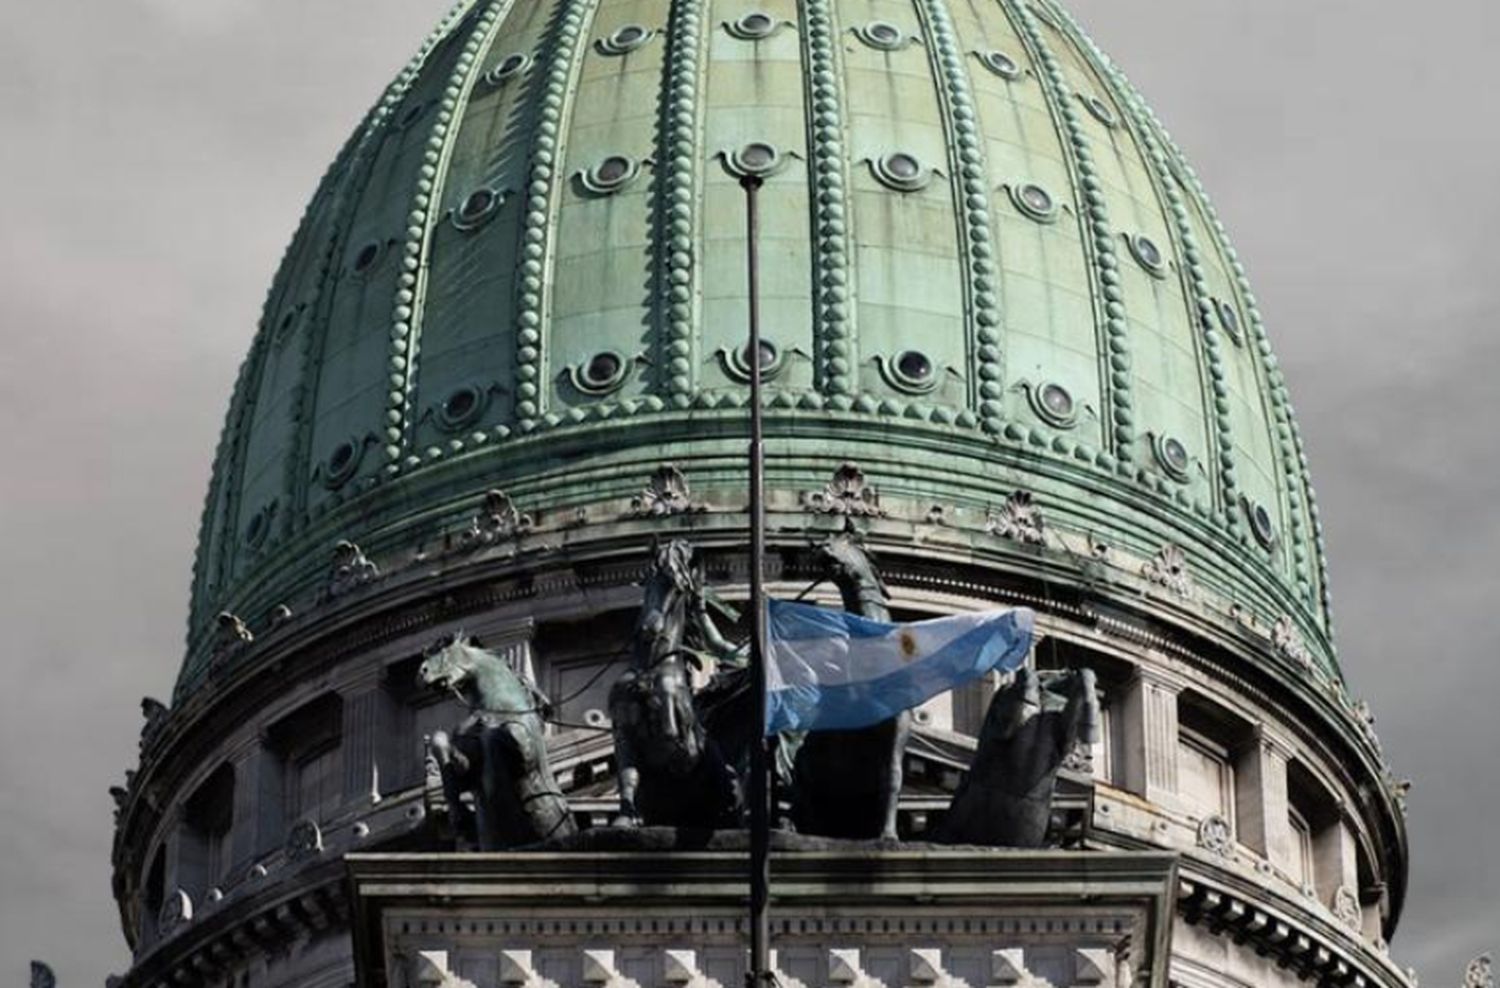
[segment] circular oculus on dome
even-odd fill
[[[440,405],[438,411],[439,422],[445,430],[456,431],[472,425],[482,414],[486,403],[486,394],[484,390],[474,385],[462,385],[449,392]]]
[[[351,437],[335,446],[329,453],[323,464],[323,485],[330,489],[336,489],[348,481],[356,472],[365,446],[359,439]]]
[[[924,188],[931,182],[932,170],[927,167],[912,153],[905,151],[894,151],[871,161],[872,174],[883,184],[900,192],[914,192]]]
[[[521,52],[513,52],[507,56],[486,73],[485,80],[489,85],[499,85],[523,72],[532,65],[532,57],[528,54]]]
[[[262,508],[256,512],[247,525],[244,532],[244,543],[251,548],[258,548],[265,542],[271,526],[270,519],[272,510],[269,506]]]
[[[597,41],[597,48],[603,55],[622,55],[641,47],[654,37],[653,31],[639,24],[632,23],[620,27],[606,37]]]
[[[742,382],[749,382],[752,372],[749,343],[724,351],[726,355],[726,368],[731,377]],[[770,339],[762,337],[760,341],[761,364],[760,365],[761,377],[763,381],[775,376],[780,371],[782,364],[782,353],[779,347]]]
[[[597,194],[608,194],[620,190],[640,174],[640,164],[635,158],[620,154],[611,154],[579,174],[582,183],[588,190]]]
[[[1041,222],[1054,222],[1058,215],[1059,209],[1056,199],[1045,189],[1033,182],[1010,186],[1008,190],[1013,203],[1024,215]]]
[[[888,382],[898,390],[912,394],[925,394],[936,388],[938,381],[936,365],[929,355],[916,349],[907,349],[896,353],[892,358],[880,360],[878,364]]]
[[[1080,99],[1088,110],[1099,122],[1112,129],[1118,125],[1119,121],[1115,112],[1110,106],[1097,96],[1080,94]]]
[[[764,11],[757,10],[745,14],[737,19],[726,24],[727,31],[735,37],[745,40],[758,40],[766,38],[773,34],[779,25],[773,17]]]
[[[495,214],[504,199],[498,191],[490,187],[481,187],[470,192],[453,211],[452,219],[456,228],[467,231],[475,229],[485,223]]]
[[[1013,81],[1020,79],[1024,73],[1020,66],[1013,57],[1004,52],[997,50],[991,50],[980,55],[982,63],[991,71],[1006,80]]]
[[[1153,440],[1153,452],[1157,461],[1168,475],[1180,481],[1188,480],[1191,463],[1191,457],[1185,444],[1175,436],[1165,435],[1156,435]]]
[[[623,384],[628,366],[626,358],[615,350],[604,350],[593,355],[581,364],[570,369],[570,375],[575,387],[588,394],[601,395],[614,391]]]
[[[403,129],[408,128],[415,124],[425,113],[429,103],[423,101],[418,101],[406,109],[402,115],[397,126]]]
[[[751,141],[740,147],[726,152],[724,156],[725,165],[730,172],[740,178],[752,176],[764,177],[773,174],[779,170],[785,161],[780,151],[774,144],[764,141]]]
[[[909,43],[910,39],[900,28],[889,22],[881,20],[874,20],[855,28],[856,35],[868,46],[885,51],[894,51],[903,48]]]
[[[1126,237],[1128,247],[1132,255],[1143,268],[1157,278],[1165,277],[1168,269],[1167,260],[1160,248],[1154,241],[1144,235],[1132,234]]]
[[[1052,381],[1045,381],[1039,385],[1026,390],[1033,409],[1037,415],[1049,424],[1061,428],[1072,428],[1077,422],[1077,408],[1075,400],[1070,392],[1059,383]]]
[[[350,266],[352,273],[359,275],[365,274],[374,268],[380,259],[383,252],[384,245],[380,241],[376,240],[367,242],[360,246],[353,255]]]
[[[1243,345],[1244,341],[1242,329],[1237,310],[1230,301],[1223,299],[1216,299],[1214,305],[1220,326],[1236,345]]]
[[[1244,499],[1243,505],[1250,524],[1251,531],[1258,543],[1265,549],[1272,549],[1276,542],[1276,528],[1270,512],[1264,504]]]

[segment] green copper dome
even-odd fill
[[[746,246],[742,173],[762,173],[763,330],[775,348],[768,398],[773,541],[801,539],[842,491],[920,552],[932,539],[962,542],[996,570],[1029,573],[1114,600],[1158,598],[1186,622],[1272,641],[1290,669],[1336,684],[1318,520],[1286,391],[1242,270],[1190,167],[1124,78],[1051,0],[503,0],[462,3],[444,19],[353,135],[318,189],[280,267],[231,403],[202,522],[181,695],[227,662],[224,641],[340,606],[350,578],[454,580],[464,564],[448,550],[493,489],[534,543],[515,552],[565,552],[581,544],[637,546],[655,530],[694,528],[724,539],[744,530]],[[1045,536],[1015,537],[1017,509],[1045,518]]]

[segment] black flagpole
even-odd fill
[[[762,358],[759,311],[758,228],[758,192],[762,185],[761,177],[747,174],[740,182],[746,193],[749,336],[747,352],[750,375],[751,438],[749,448],[750,555],[751,673],[754,684],[755,743],[751,747],[749,798],[750,802],[750,969],[747,979],[748,988],[769,988],[771,981],[769,950],[769,792],[768,751],[763,729],[766,716],[765,663],[765,605],[764,582],[765,544],[764,483],[764,446],[761,389]]]

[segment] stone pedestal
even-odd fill
[[[1176,857],[1160,853],[1094,853],[853,847],[773,853],[772,941],[775,966],[783,988],[998,988],[1002,986],[1165,986],[1176,882]],[[745,907],[747,861],[741,851],[570,851],[469,855],[353,855],[349,860],[358,979],[362,988],[468,988],[740,988],[748,961]]]

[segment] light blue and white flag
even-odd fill
[[[906,624],[881,623],[845,612],[773,599],[768,602],[767,697],[766,732],[852,729],[876,724],[948,690],[973,681],[993,669],[1012,670],[1023,664],[1031,645],[1035,613],[1023,608],[970,613]]]

